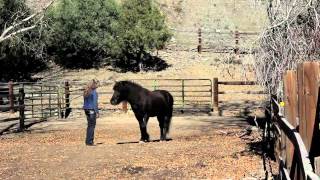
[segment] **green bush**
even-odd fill
[[[107,61],[112,54],[111,50],[115,43],[115,35],[118,25],[119,11],[119,7],[114,0],[88,0],[84,1],[74,0],[59,0],[48,12],[46,16],[49,22],[49,26],[50,28],[47,33],[48,37],[47,39],[48,53],[54,58],[55,62],[68,68],[86,68],[97,67],[102,63]]]
[[[32,74],[41,70],[45,67],[45,63],[40,55],[42,54],[37,51],[41,48],[42,44],[39,40],[40,36],[39,29],[34,29],[34,30],[15,36],[0,43],[0,62],[1,66],[0,71],[0,81],[7,81],[11,79],[18,80],[29,80]],[[14,21],[14,20],[18,21],[29,16],[31,14],[30,10],[26,6],[24,0],[0,0],[0,35],[4,28],[10,26]],[[31,25],[32,21],[21,27],[26,27]]]
[[[146,64],[148,63],[144,61],[152,60],[149,55],[149,53],[155,50],[162,49],[165,45],[170,39],[171,35],[167,26],[165,22],[165,17],[161,13],[157,6],[150,0],[123,0],[121,10],[121,15],[119,21],[119,30],[117,33],[117,45],[114,49],[115,52],[113,54],[117,55],[115,60],[113,62],[114,66],[120,67],[124,70],[133,70],[139,71],[139,63]]]

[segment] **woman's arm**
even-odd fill
[[[93,96],[93,101],[94,109],[97,114],[99,114],[98,103],[98,95],[96,91],[94,91]]]

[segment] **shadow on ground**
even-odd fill
[[[150,143],[157,142],[161,142],[161,140],[159,139],[154,139],[156,140],[151,140],[148,142],[133,141],[123,142],[119,142],[116,144],[133,144],[144,143],[148,143],[152,142]],[[169,138],[165,141],[171,141],[174,139],[171,138]]]
[[[0,136],[6,134],[11,134],[20,133],[21,131],[19,125],[19,123],[17,119],[11,118],[12,119],[8,120],[9,121],[3,120],[3,122],[10,122],[9,124],[7,123],[5,125],[1,125],[0,128]],[[26,132],[31,131],[30,128],[35,125],[38,124],[43,123],[48,121],[44,119],[45,120],[27,120],[29,121],[24,124],[24,131]],[[43,128],[43,132],[48,132],[44,130]],[[33,132],[35,130],[34,128]],[[39,130],[38,128],[37,130]]]

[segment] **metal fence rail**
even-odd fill
[[[174,99],[174,111],[199,111],[208,112],[212,111],[212,79],[132,79],[131,81],[135,82],[150,90],[155,90],[160,89],[169,91],[173,95]],[[122,109],[122,105],[116,106],[112,106],[109,102],[113,93],[112,89],[114,82],[102,82],[97,90],[100,95],[103,95],[99,97],[99,102],[101,110],[118,110]],[[69,92],[70,94],[70,106],[74,109],[82,109],[83,93],[83,88],[87,83],[78,82],[74,83],[70,82]]]
[[[17,82],[1,83],[0,87],[2,102],[5,97],[6,99],[5,103],[0,104],[0,111],[20,111],[20,119],[24,122],[25,121],[39,119],[46,119],[50,117],[55,117],[66,118],[72,111],[82,110],[83,102],[83,91],[88,82],[76,81],[68,81],[66,82],[41,82],[43,83],[35,82]],[[174,96],[174,112],[194,112],[209,113],[214,111],[219,112],[218,100],[217,96],[221,95],[238,93],[255,94],[259,94],[262,92],[248,91],[219,91],[218,86],[221,85],[250,85],[255,83],[244,82],[240,81],[234,82],[219,82],[217,78],[214,78],[214,82],[212,79],[132,79],[131,81],[135,82],[148,89],[151,91],[160,89],[169,91]],[[125,104],[114,106],[110,104],[110,100],[113,93],[113,89],[114,81],[101,81],[98,89],[99,97],[99,107],[101,111],[120,110],[129,108]]]

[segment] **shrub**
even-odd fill
[[[149,55],[149,53],[155,50],[162,49],[165,45],[170,39],[171,35],[167,26],[165,22],[165,17],[161,13],[159,9],[155,6],[151,0],[123,0],[121,8],[121,14],[119,22],[119,30],[117,33],[117,44],[118,46],[114,48],[114,54],[116,54],[116,60],[112,62],[114,66],[120,67],[124,70],[128,70],[139,71],[139,64],[147,64],[144,61],[152,60]]]
[[[69,68],[87,68],[96,67],[105,62],[107,58],[111,56],[111,50],[115,43],[115,33],[117,29],[117,25],[119,16],[119,9],[114,0],[88,0],[84,1],[74,0],[61,0],[56,3],[47,14],[47,18],[49,22],[50,28],[47,33],[48,35],[47,41],[48,47],[48,53],[54,58],[55,62]]]

